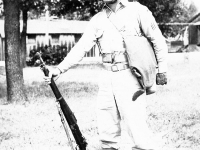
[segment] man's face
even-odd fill
[[[102,0],[107,4],[113,4],[117,2],[117,0]]]

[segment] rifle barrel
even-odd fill
[[[65,118],[73,135],[77,145],[78,145],[80,150],[86,150],[87,143],[85,138],[83,137],[78,125],[77,122],[76,118],[74,114],[71,110],[70,108],[61,94],[53,78],[51,78],[51,83],[49,84],[57,100],[60,105],[61,110],[64,115]],[[41,63],[41,68],[46,76],[48,76],[49,75],[49,71],[47,67],[46,67],[44,62],[40,54],[41,53],[37,53],[42,64]]]

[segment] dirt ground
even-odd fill
[[[161,137],[163,149],[170,150],[176,149],[179,150],[200,150],[200,65],[200,53],[185,53],[183,54],[169,54],[168,86],[158,86],[156,94],[147,97],[147,102],[148,122],[150,127],[154,133],[154,136]],[[0,150],[63,150],[70,149],[69,144],[58,114],[55,103],[55,99],[51,94],[47,93],[43,95],[43,91],[48,92],[48,90],[43,90],[49,87],[46,85],[41,85],[43,73],[38,68],[36,68],[24,68],[24,74],[25,84],[29,86],[29,91],[33,90],[34,92],[29,92],[29,102],[23,104],[19,103],[9,104],[2,104],[5,99],[5,88],[1,87],[1,92],[0,99],[1,103],[0,108]],[[57,83],[62,85],[68,82],[74,82],[79,83],[76,91],[71,91],[70,95],[65,94],[63,89],[62,93],[73,111],[80,125],[81,132],[82,132],[88,143],[88,150],[97,150],[99,144],[95,111],[95,105],[98,88],[96,78],[101,73],[101,69],[84,65],[82,68],[77,68],[73,69],[60,78]],[[123,132],[122,144],[122,150],[129,150],[130,138],[129,140],[125,132]],[[0,75],[0,84],[5,85],[5,76]],[[34,95],[35,91],[41,93],[38,95]],[[73,97],[73,93],[78,93]]]

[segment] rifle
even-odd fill
[[[52,77],[51,79],[51,83],[49,84],[56,98],[56,100],[58,103],[57,107],[58,109],[59,114],[61,118],[61,121],[63,125],[68,138],[70,143],[71,149],[74,150],[72,143],[70,139],[68,129],[67,131],[67,126],[65,122],[65,120],[66,119],[67,122],[77,144],[80,150],[86,150],[87,143],[85,138],[82,135],[79,129],[77,122],[77,120],[74,114],[71,110],[70,108],[64,99],[59,90]],[[38,52],[37,51],[37,56],[38,56],[41,62],[40,69],[44,72],[45,76],[48,76],[49,72],[49,71],[44,62],[42,58],[40,53]],[[64,117],[63,115],[64,113]],[[65,119],[63,118],[65,117]]]

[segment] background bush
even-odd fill
[[[44,60],[45,64],[50,65],[56,65],[58,64],[64,59],[68,52],[67,49],[68,48],[64,46],[60,46],[58,45],[56,46],[47,46],[43,47],[33,48],[30,52],[29,57],[26,61],[27,66],[38,66],[40,65],[40,61],[38,57],[37,55],[36,57],[36,53],[39,52],[40,52],[43,60]]]

